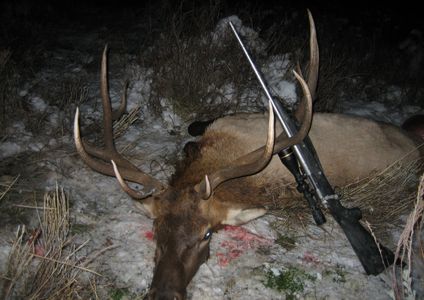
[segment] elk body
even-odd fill
[[[288,138],[282,133],[280,126],[274,126],[272,109],[268,114],[243,114],[218,119],[206,131],[168,186],[144,173],[117,152],[114,145],[111,122],[124,111],[125,96],[119,113],[112,113],[108,92],[106,50],[103,52],[101,72],[101,91],[104,114],[104,149],[96,148],[82,141],[80,135],[78,109],[75,117],[74,136],[78,152],[87,165],[99,172],[111,176],[116,176],[121,186],[154,221],[154,234],[156,242],[155,267],[148,299],[185,299],[186,288],[198,269],[209,258],[209,244],[212,233],[224,225],[240,225],[266,214],[266,205],[273,201],[267,190],[274,190],[283,193],[275,196],[291,199],[295,192],[286,188],[294,183],[292,176],[274,155],[281,150],[301,141],[309,132],[329,181],[335,185],[341,185],[366,176],[373,171],[381,169],[410,152],[417,158],[420,154],[415,150],[416,144],[398,128],[357,117],[337,114],[315,114],[312,122],[312,100],[317,82],[318,64],[318,49],[312,17],[309,14],[311,35],[311,63],[306,83],[300,75],[294,74],[302,88],[304,97],[296,116],[301,120],[300,129],[294,137]],[[140,183],[144,188],[144,193],[132,190],[125,181]]]
[[[380,170],[412,151],[410,158],[415,159],[421,155],[415,150],[418,145],[419,141],[415,140],[399,128],[385,123],[380,123],[359,117],[347,115],[330,113],[315,113],[309,135],[315,147],[326,175],[333,186],[342,186],[367,176],[374,171]],[[267,116],[260,114],[246,114],[221,118],[210,125],[200,140],[198,148],[200,148],[198,160],[204,165],[211,165],[215,160],[217,169],[229,163],[228,156],[233,158],[255,149],[264,144],[266,137],[262,134],[266,128]],[[294,183],[293,176],[286,168],[282,167],[280,160],[276,155],[264,170],[258,174],[247,178],[252,181],[264,183],[265,185],[286,186]],[[195,162],[184,171],[186,175],[179,178],[186,178],[194,175],[199,163]],[[276,134],[281,132],[281,127],[277,123]]]

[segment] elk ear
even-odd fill
[[[218,191],[217,195],[213,196],[208,200],[199,202],[203,214],[209,219],[212,224],[231,225],[235,226],[244,224],[249,222],[264,215],[268,210],[264,207],[259,205],[255,206],[247,202],[243,203],[233,203],[225,201],[221,201],[220,199],[240,199],[243,195],[240,194],[237,185],[230,190],[224,190]],[[255,191],[252,191],[251,196],[255,197]]]
[[[256,207],[258,208],[230,208],[228,209],[226,218],[221,222],[221,224],[226,225],[241,225],[259,217],[263,216],[267,211],[265,208],[261,207]]]

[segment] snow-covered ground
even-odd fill
[[[45,53],[52,60],[35,77],[33,82],[22,83],[19,93],[33,113],[47,115],[39,134],[35,134],[25,124],[31,124],[18,119],[7,127],[0,143],[0,160],[10,161],[15,157],[25,156],[19,169],[26,182],[30,184],[26,189],[52,190],[58,182],[70,196],[72,221],[75,227],[83,228],[78,234],[78,241],[90,240],[84,251],[98,250],[111,243],[118,246],[98,257],[89,267],[105,276],[98,279],[98,292],[102,299],[107,299],[113,289],[122,288],[128,290],[128,299],[147,290],[151,280],[155,245],[151,235],[152,221],[137,211],[132,201],[120,189],[115,179],[97,174],[83,164],[75,152],[70,127],[61,135],[57,134],[63,118],[67,118],[66,124],[72,124],[72,114],[62,116],[59,107],[49,104],[35,87],[41,83],[49,90],[49,78],[65,75],[71,78],[87,77],[88,100],[80,106],[83,129],[100,121],[99,102],[99,70],[86,69],[94,61],[99,61],[102,50],[100,46],[96,51],[71,50],[57,48]],[[283,232],[275,225],[283,220],[270,214],[242,227],[227,227],[214,235],[211,244],[211,257],[200,269],[188,288],[189,299],[281,299],[292,294],[266,287],[266,275],[270,272],[275,276],[292,268],[299,270],[298,277],[304,287],[292,292],[299,299],[391,299],[391,281],[389,271],[378,276],[366,276],[349,243],[337,225],[330,221],[321,228],[312,225],[295,231]],[[146,172],[165,183],[174,171],[175,157],[179,156],[185,143],[192,139],[184,130],[188,126],[171,109],[167,109],[165,98],[162,117],[157,117],[151,112],[146,99],[151,90],[148,74],[153,71],[137,65],[135,57],[129,56],[117,60],[113,59],[115,52],[112,46],[110,53],[110,91],[114,104],[118,103],[122,88],[122,78],[129,78],[128,109],[141,106],[140,118],[117,142],[119,148],[125,148],[125,154]],[[389,106],[376,99],[372,102],[361,99],[353,102],[340,100],[337,108],[346,113],[359,115],[399,125],[408,117],[417,113],[424,113],[423,107],[414,106]],[[268,58],[261,67],[273,91],[283,98],[292,101],[297,98],[295,84],[282,79],[282,70],[287,71],[289,55],[280,55]],[[84,45],[83,49],[88,49],[97,32],[89,31],[57,36],[59,40],[73,40]],[[1,271],[11,245],[7,242],[16,225],[10,225],[1,229],[0,250]],[[293,237],[296,245],[285,247],[275,241],[282,236]],[[259,39],[251,28],[243,27],[240,34],[247,34],[253,39]],[[400,93],[396,87],[388,87],[386,92],[395,97]],[[39,170],[34,177],[24,174],[35,169]],[[123,59],[127,60],[125,69],[119,63]],[[233,15],[232,22],[241,22]],[[177,123],[179,130],[172,130]]]

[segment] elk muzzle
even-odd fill
[[[186,298],[186,287],[188,283],[185,272],[184,265],[174,256],[169,253],[167,253],[159,262],[156,266],[152,282],[147,298],[149,300],[160,300],[158,299],[167,300],[181,300]]]
[[[155,258],[155,269],[149,293],[147,299],[186,299],[186,289],[191,280],[198,270],[201,265],[208,259],[210,249],[209,244],[212,230],[203,229],[199,231],[197,230],[202,227],[208,228],[207,224],[195,226],[186,220],[185,222],[178,218],[168,215],[167,219],[156,223],[159,227],[155,232],[157,235],[157,244]],[[197,218],[193,218],[189,219],[192,221]],[[197,219],[203,220],[201,217]]]

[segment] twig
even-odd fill
[[[6,187],[5,191],[2,192],[0,196],[0,202],[3,198],[9,191],[12,187],[17,181],[19,179],[20,175],[17,175],[15,179]]]
[[[43,259],[57,263],[67,266],[68,266],[79,269],[83,271],[91,273],[101,277],[103,277],[104,276],[94,271],[87,268],[64,262],[59,260],[54,259],[47,257],[34,254],[32,254],[33,256],[38,258]]]
[[[91,289],[92,289],[92,291],[94,294],[96,300],[100,299],[97,293],[97,287],[94,277],[93,279],[89,281]]]
[[[81,265],[83,265],[85,266],[92,262],[94,259],[101,255],[105,252],[112,249],[119,247],[119,245],[112,245],[98,251],[98,252],[94,254]]]
[[[367,221],[365,219],[365,223],[369,231],[373,238],[375,243],[377,246],[380,256],[380,258],[386,268],[387,267],[389,266],[386,264],[386,260],[384,259],[380,243],[378,241],[377,237],[375,235],[373,230],[372,229],[371,224]]]
[[[16,207],[25,208],[33,209],[48,210],[54,210],[54,208],[44,207],[35,206],[25,205],[16,204],[12,206]]]

